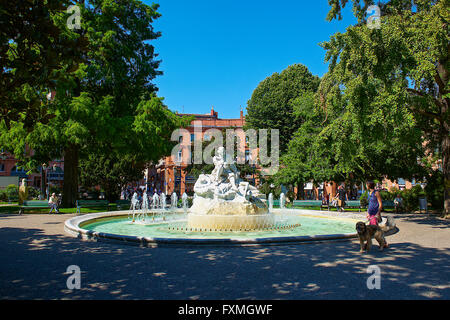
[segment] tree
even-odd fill
[[[106,153],[90,154],[88,158],[80,160],[80,181],[83,186],[88,187],[93,187],[98,186],[102,187],[105,192],[107,201],[113,202],[119,199],[121,190],[131,181],[137,181],[141,179],[146,166],[146,162],[137,162],[135,157],[129,156],[125,157],[115,153]]]
[[[330,117],[335,117],[331,129],[334,133],[333,151],[337,154],[341,169],[346,172],[357,171],[366,175],[387,174],[393,177],[415,177],[421,180],[430,170],[430,154],[439,155],[444,179],[444,214],[450,217],[450,164],[449,105],[450,101],[449,80],[449,57],[450,47],[448,27],[449,19],[448,1],[411,1],[389,1],[379,4],[381,11],[381,28],[370,28],[366,24],[366,10],[373,1],[353,1],[354,12],[359,24],[349,27],[345,33],[337,33],[321,45],[327,50],[326,61],[330,62],[329,71],[324,77],[319,89],[322,106]],[[330,0],[331,8],[327,19],[341,18],[339,13],[348,0]]]
[[[280,134],[280,152],[283,153],[287,150],[287,145],[293,134],[300,126],[293,116],[293,101],[306,92],[316,92],[320,81],[318,77],[311,74],[306,66],[299,64],[293,64],[280,73],[275,73],[261,82],[254,91],[251,98],[248,102],[245,128],[262,129],[278,129]]]
[[[332,180],[338,178],[340,181],[343,177],[338,174],[334,169],[336,164],[327,144],[327,136],[321,134],[326,126],[324,115],[320,109],[316,108],[315,94],[310,92],[298,98],[293,101],[294,116],[297,122],[301,124],[300,128],[296,131],[289,142],[287,150],[280,160],[280,169],[274,178],[278,184],[293,185],[297,185],[297,198],[303,197],[303,187],[305,183],[312,181],[317,184],[327,180]]]
[[[148,42],[159,37],[161,33],[153,31],[152,22],[159,16],[157,4],[149,6],[137,0],[127,1],[94,0],[84,4],[79,4],[81,13],[81,34],[88,39],[88,50],[85,57],[86,62],[72,72],[62,72],[56,85],[56,97],[47,105],[52,117],[47,123],[38,124],[31,133],[25,130],[23,122],[17,121],[9,130],[3,129],[2,141],[15,150],[15,155],[30,166],[58,157],[64,156],[65,171],[63,194],[63,206],[73,206],[78,193],[79,162],[92,156],[104,157],[111,153],[116,157],[133,154],[137,163],[156,160],[171,150],[170,132],[183,124],[183,120],[171,112],[155,94],[156,88],[151,81],[162,72],[157,70],[160,62],[156,58],[154,47]],[[33,150],[34,154],[23,154],[26,145]]]
[[[12,1],[0,0],[0,116],[4,126],[9,129],[12,121],[21,122],[25,130],[32,130],[37,122],[47,123],[52,116],[47,111],[46,105],[41,102],[46,100],[46,94],[55,89],[55,83],[59,78],[62,72],[76,70],[86,49],[86,38],[65,27],[64,13],[72,1],[57,0],[39,1],[34,0]]]

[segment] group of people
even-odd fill
[[[330,202],[330,194],[326,194],[323,198],[323,203],[327,205],[333,206],[337,208],[339,212],[343,212],[344,210],[346,201],[348,201],[348,196],[343,183],[338,188],[335,196],[333,196]]]

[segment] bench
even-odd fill
[[[117,200],[116,202],[117,210],[121,210],[123,206],[124,207],[125,207],[129,209],[131,208],[131,200]]]
[[[20,214],[22,214],[23,213],[25,208],[49,208],[49,205],[47,200],[33,200],[29,201],[24,201],[24,203],[20,206],[19,213]]]
[[[76,207],[77,207],[76,211],[77,215],[79,213],[81,213],[81,208],[85,208],[90,207],[90,208],[97,207],[95,208],[104,207],[108,207],[108,212],[109,210],[109,201],[107,200],[77,200],[76,203]]]
[[[321,211],[323,207],[329,207],[325,204],[323,204],[321,200],[294,200],[293,203],[293,207],[320,207]]]
[[[346,201],[345,203],[345,207],[348,208],[358,208],[359,210],[359,212],[361,212],[362,206],[361,207],[361,202],[358,200],[349,200],[351,201]]]
[[[395,204],[393,200],[382,200],[383,210],[387,208],[390,209],[395,209]]]

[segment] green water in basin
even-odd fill
[[[83,224],[81,228],[98,232],[122,235],[155,238],[177,238],[200,239],[218,239],[222,238],[235,239],[249,239],[279,237],[306,236],[353,233],[355,233],[355,221],[348,219],[327,218],[288,214],[284,215],[277,215],[277,226],[286,228],[275,230],[237,231],[203,232],[205,231],[185,231],[186,227],[185,216],[173,214],[167,216],[164,222],[162,215],[155,215],[153,221],[151,215],[146,218],[145,222],[140,221],[132,223],[130,218],[125,217],[100,219],[94,222]],[[175,230],[177,227],[184,230]]]

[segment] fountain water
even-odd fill
[[[273,212],[273,195],[271,192],[268,197],[269,208],[269,212]]]
[[[285,204],[286,198],[284,193],[281,193],[280,196],[280,209],[284,209],[285,208]]]
[[[171,209],[176,209],[177,207],[178,202],[178,198],[176,192],[173,192],[171,196]]]
[[[132,214],[132,222],[136,221],[135,220],[135,217],[136,211],[138,208],[138,204],[139,202],[137,198],[139,197],[135,191],[134,193],[131,200]]]
[[[188,206],[188,202],[187,204],[188,198],[188,197],[186,193],[183,193],[182,198],[182,206],[185,214],[187,214]]]
[[[160,196],[160,208],[164,210],[166,207],[166,197],[165,193],[162,193]]]
[[[155,192],[152,198],[152,209],[155,210],[159,207],[159,197],[157,193]]]

